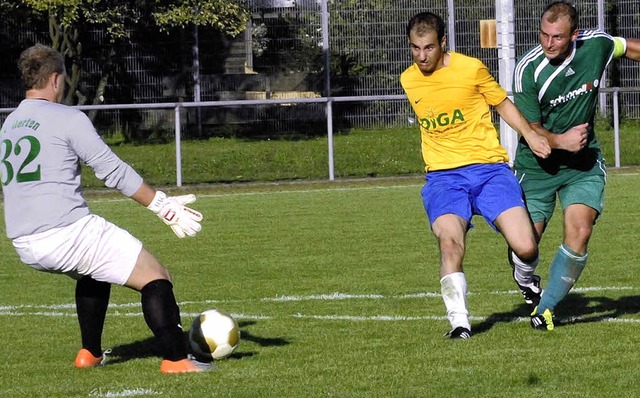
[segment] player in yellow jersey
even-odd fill
[[[441,291],[451,328],[447,335],[454,339],[468,339],[472,334],[466,302],[466,282],[462,265],[465,249],[465,238],[473,215],[481,215],[497,231],[501,233],[512,250],[523,261],[533,263],[538,262],[538,248],[533,228],[522,198],[522,191],[508,164],[508,154],[499,142],[497,132],[492,123],[489,105],[493,106],[508,123],[523,136],[534,153],[541,158],[546,158],[551,150],[547,140],[533,130],[480,60],[445,50],[446,41],[443,18],[425,11],[412,17],[407,26],[407,34],[414,63],[402,73],[400,80],[419,121],[422,140],[422,152],[426,167],[426,183],[422,191],[423,202],[431,227],[440,247],[440,275]],[[526,300],[528,293],[539,300],[540,292],[539,279],[527,286],[520,286]]]

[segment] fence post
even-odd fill
[[[502,87],[511,93],[513,84],[513,76],[516,58],[515,53],[515,33],[514,21],[515,17],[513,4],[513,0],[496,0],[496,19],[499,65],[499,82]],[[508,125],[504,119],[500,118],[500,141],[503,147],[507,150],[509,158],[509,163],[512,167],[518,143],[518,133]],[[513,101],[513,95],[509,97]]]
[[[181,188],[182,184],[181,156],[181,130],[180,109],[180,105],[176,105],[174,109],[175,134],[176,166],[176,186]]]
[[[456,51],[456,42],[455,37],[456,39],[455,18],[455,0],[447,0],[448,16],[448,20],[447,22],[448,26],[447,31],[447,39],[446,43],[448,48],[452,51]]]
[[[615,162],[615,167],[618,168],[620,167],[620,149],[619,126],[619,89],[617,86],[613,91],[613,108],[614,130],[614,144],[615,156],[614,154]]]
[[[602,30],[606,30],[605,19],[604,0],[598,0],[597,5],[597,11],[598,29]],[[601,116],[606,116],[607,105],[607,101],[608,95],[604,92],[599,93],[599,106]],[[607,72],[605,71],[600,81],[601,83],[600,88],[604,88],[607,86],[607,82],[606,78]]]
[[[333,131],[332,108],[330,78],[330,56],[329,33],[329,23],[328,0],[322,0],[321,12],[322,14],[322,43],[325,73],[325,96],[329,98],[326,104],[327,127],[328,147],[328,158],[329,178],[330,182],[334,180],[334,164]]]

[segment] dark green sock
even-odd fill
[[[549,280],[543,294],[537,310],[539,314],[543,313],[546,308],[553,312],[558,303],[566,296],[580,276],[586,264],[587,258],[587,253],[580,254],[575,252],[563,243],[559,248],[550,268]]]

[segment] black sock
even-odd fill
[[[109,301],[111,284],[104,282],[99,282],[87,276],[85,276],[77,281],[75,293],[76,309],[81,333],[82,343],[82,347],[88,350],[95,357],[101,357],[102,353],[101,340],[107,308]]]
[[[142,309],[145,321],[161,345],[161,349],[163,358],[174,361],[186,358],[187,352],[183,330],[180,323],[180,312],[172,289],[172,285],[170,281],[162,279],[158,279],[150,282],[141,289],[141,295]]]

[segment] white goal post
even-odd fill
[[[514,13],[513,0],[496,0],[496,35],[498,51],[499,67],[499,84],[509,92],[512,90],[513,76],[516,59],[515,48],[515,42]],[[500,117],[500,139],[501,143],[506,149],[509,156],[509,164],[513,166],[518,140],[518,133],[513,129]],[[513,95],[508,96],[513,100]]]

